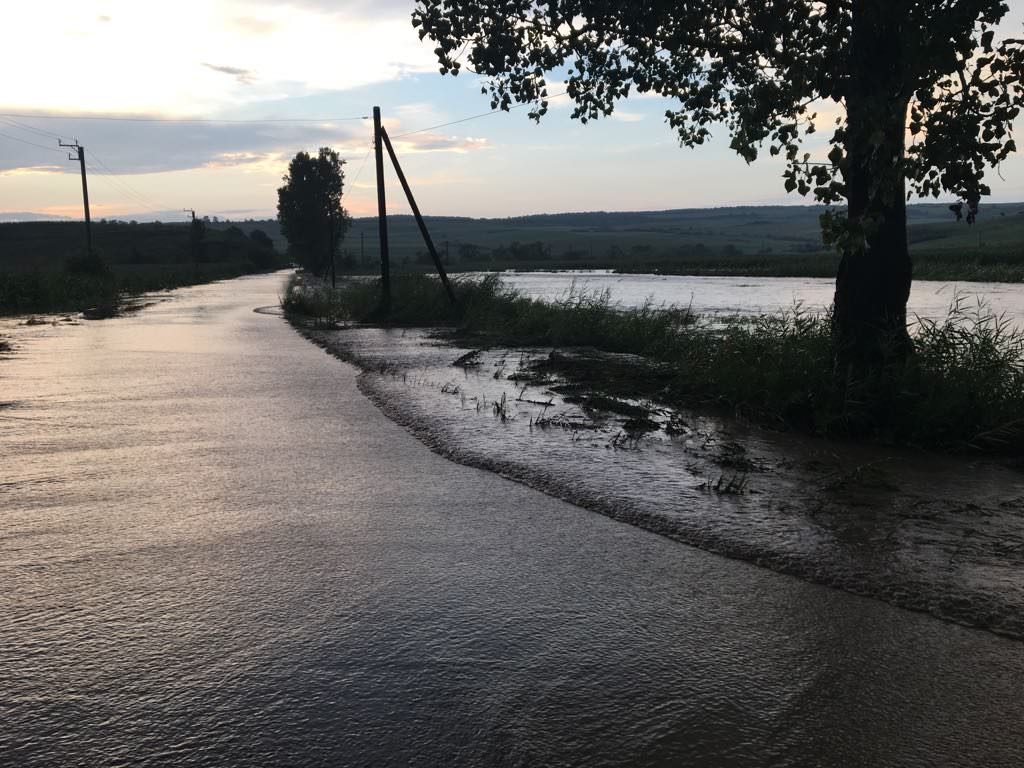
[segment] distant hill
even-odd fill
[[[818,206],[749,206],[720,208],[630,212],[576,212],[497,218],[425,216],[433,241],[453,266],[491,262],[638,263],[744,256],[801,256],[824,253],[818,220],[825,208]],[[970,226],[958,221],[945,204],[921,204],[908,206],[909,237],[912,251],[936,251],[976,253],[981,249],[1024,249],[1024,203],[983,205],[977,224]],[[411,264],[424,260],[425,248],[412,215],[390,215],[389,219],[389,243],[394,264]],[[341,247],[343,254],[356,264],[375,262],[379,253],[377,217],[356,217]],[[259,228],[271,237],[279,251],[288,247],[275,220],[209,223],[212,228],[238,227],[247,233]]]
[[[632,270],[689,271],[693,273],[833,275],[836,256],[822,246],[819,221],[823,206],[746,206],[702,209],[626,212],[576,212],[497,218],[426,216],[432,238],[451,269],[573,267],[598,266]],[[958,222],[945,204],[921,204],[908,206],[909,241],[919,267],[940,261],[943,265],[937,274],[958,274],[958,263],[982,265],[1013,264],[1016,275],[1024,262],[1024,203],[983,205],[976,225]],[[388,216],[392,265],[397,269],[422,269],[430,262],[413,216]],[[341,248],[343,267],[373,270],[378,259],[378,225],[376,217],[355,218]],[[270,237],[279,253],[287,253],[287,243],[276,220],[207,221],[211,238],[234,227],[248,235],[259,229]],[[157,247],[151,237],[153,225],[110,224],[116,248],[146,253]],[[5,267],[4,240],[0,235],[0,271]],[[164,234],[181,224],[165,224]]]
[[[48,214],[28,212],[0,212],[0,223],[22,222],[45,221],[70,221],[71,219],[67,217]]]
[[[821,241],[819,218],[825,208],[818,206],[741,207],[640,212],[580,212],[483,219],[459,217],[425,217],[437,249],[448,252],[449,262],[489,260],[515,261],[515,253],[525,256],[547,254],[546,258],[557,262],[620,263],[685,260],[696,258],[820,254],[826,250]],[[980,249],[1024,250],[1024,203],[983,205],[977,224],[970,226],[956,220],[945,204],[912,205],[907,209],[911,250],[976,252]],[[424,247],[412,216],[389,216],[389,245],[396,264],[422,259]],[[356,218],[342,248],[355,260],[373,261],[378,250],[377,218]]]

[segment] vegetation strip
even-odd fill
[[[580,347],[637,355],[646,365],[645,375],[604,364],[587,366],[582,357],[550,360],[565,374],[620,397],[647,398],[667,405],[713,409],[773,427],[829,436],[867,438],[887,444],[903,444],[947,451],[997,453],[1018,457],[1024,454],[1024,334],[983,305],[969,305],[958,299],[943,321],[919,320],[912,329],[914,352],[906,361],[891,364],[867,379],[838,381],[832,372],[833,349],[829,318],[802,312],[801,307],[749,321],[710,325],[686,310],[648,305],[626,310],[613,303],[609,294],[571,293],[560,301],[548,303],[518,295],[494,277],[455,280],[459,306],[452,308],[438,282],[426,276],[405,275],[394,280],[392,313],[381,317],[378,307],[379,283],[373,280],[347,280],[335,290],[301,275],[292,280],[282,305],[287,312],[306,316],[323,328],[345,321],[378,322],[397,326],[443,326],[481,346],[496,344],[566,348]]]

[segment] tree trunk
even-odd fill
[[[870,0],[856,5],[850,50],[852,74],[846,98],[847,117],[845,182],[847,187],[849,236],[845,244],[836,282],[833,322],[837,369],[847,376],[877,369],[889,360],[905,358],[911,348],[906,326],[906,309],[913,271],[907,245],[904,161],[907,103],[902,57],[903,43],[898,3]]]

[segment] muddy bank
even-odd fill
[[[338,330],[300,329],[308,338],[361,368],[360,387],[390,418],[410,429],[434,450],[458,462],[487,469],[599,513],[706,550],[950,620],[1024,639],[1024,473],[991,461],[971,461],[910,451],[819,441],[663,407],[655,400],[632,400],[620,393],[593,392],[566,377],[551,349],[469,349],[426,331],[352,327]],[[627,356],[598,357],[584,351],[567,353],[590,366],[628,368],[642,363]],[[636,376],[649,377],[657,373],[638,366]]]

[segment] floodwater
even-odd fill
[[[1020,765],[1024,759],[1020,712],[1024,667],[1021,643],[720,557],[563,502],[497,475],[446,461],[381,414],[357,389],[358,372],[304,340],[274,313],[252,310],[276,303],[285,278],[277,274],[181,290],[132,316],[97,322],[12,328],[15,353],[0,360],[0,692],[0,764],[5,766],[770,765]]]
[[[466,464],[495,471],[578,505],[701,548],[959,622],[1024,639],[1024,472],[1001,462],[941,456],[918,451],[807,438],[642,402],[660,428],[638,433],[625,416],[588,409],[566,401],[549,380],[531,383],[531,364],[546,358],[551,349],[477,349],[474,367],[464,368],[453,364],[473,350],[447,343],[430,331],[351,327],[338,330],[308,332],[314,340],[364,369],[359,385],[382,409],[444,455]],[[609,363],[629,364],[630,356],[607,355]]]
[[[816,278],[768,278],[621,274],[601,270],[570,272],[502,272],[501,277],[504,282],[527,295],[547,300],[554,300],[565,296],[570,289],[585,293],[609,291],[612,299],[626,307],[639,306],[649,300],[656,305],[690,306],[695,312],[706,315],[756,315],[791,309],[798,303],[807,311],[820,312],[832,304],[835,284],[834,279]],[[934,320],[942,319],[957,296],[961,296],[966,306],[973,307],[980,298],[996,313],[1004,313],[1019,324],[1024,320],[1024,285],[1009,283],[914,281],[907,310],[912,321],[917,316]]]

